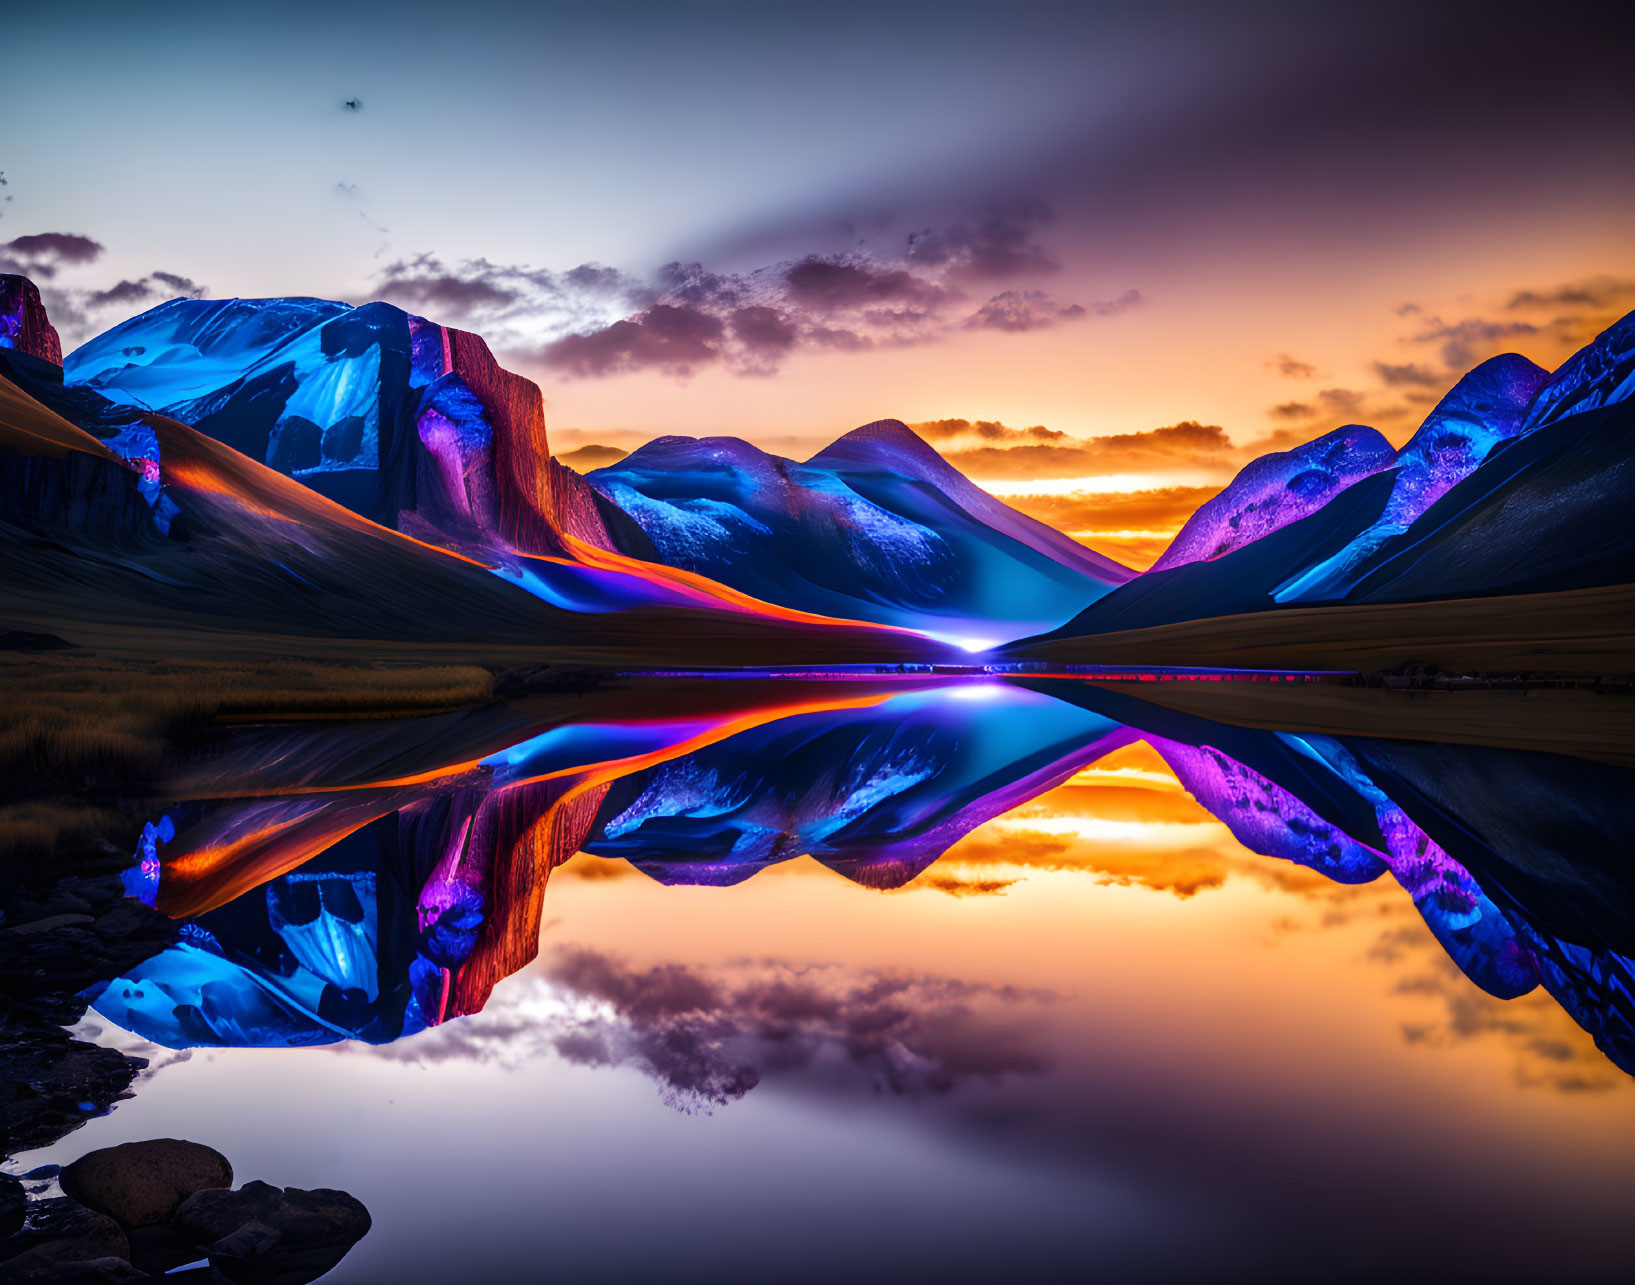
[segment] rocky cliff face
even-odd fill
[[[60,365],[63,360],[59,337],[48,316],[35,284],[24,276],[0,273],[0,349],[12,349]]]
[[[617,547],[597,498],[578,476],[550,459],[541,392],[533,383],[500,367],[482,339],[377,302],[357,308],[320,299],[175,300],[129,320],[68,355],[65,384],[96,393],[111,403],[154,410],[185,423],[373,520],[444,547],[504,550],[550,556],[569,554],[563,535],[611,552]]]

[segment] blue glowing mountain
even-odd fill
[[[1392,466],[1396,454],[1379,431],[1360,425],[1349,425],[1287,451],[1261,456],[1245,467],[1222,492],[1198,508],[1150,570],[1159,572],[1191,563],[1217,559],[1320,510],[1337,495],[1363,479]]]
[[[1372,450],[1346,429],[1298,450],[1257,460],[1188,523],[1175,545],[1151,570],[1098,601],[1041,643],[1291,606],[1395,604],[1617,586],[1635,582],[1635,529],[1626,512],[1635,487],[1635,407],[1635,321],[1635,314],[1610,328],[1551,375],[1515,354],[1493,358],[1459,381],[1400,452]],[[1313,472],[1312,456],[1338,458],[1344,466]],[[1268,503],[1279,479],[1296,499]],[[1280,520],[1255,526],[1268,509]],[[1254,539],[1238,538],[1250,526]]]
[[[141,315],[76,351],[65,369],[49,361],[48,326],[27,281],[8,278],[8,347],[0,350],[0,541],[8,616],[62,636],[112,639],[196,632],[202,622],[252,644],[259,637],[455,641],[552,649],[584,662],[640,652],[677,658],[731,652],[736,641],[783,639],[764,659],[816,660],[868,638],[856,656],[922,657],[938,649],[921,637],[762,602],[695,574],[619,551],[620,542],[651,552],[638,527],[549,455],[538,387],[499,368],[481,340],[379,304],[357,309],[320,300],[174,301]]]
[[[480,339],[378,302],[359,307],[312,298],[173,300],[124,322],[67,355],[64,384],[95,392],[110,403],[155,412],[181,422],[380,524],[452,548],[512,549],[523,554],[561,555],[564,534],[613,550],[608,524],[619,519],[549,454],[540,390],[499,367]]]
[[[775,607],[916,629],[948,641],[988,644],[1056,625],[1132,573],[980,491],[902,425],[874,425],[850,435],[804,465],[777,459],[733,439],[662,439],[586,482],[550,457],[539,389],[499,368],[480,339],[379,303],[357,308],[317,298],[174,301],[132,318],[68,355],[64,389],[97,396],[117,416],[151,412],[176,420],[383,526],[498,566],[517,586],[573,611],[611,609],[620,594],[605,582],[591,591],[562,561],[628,574],[636,600],[659,598],[651,581],[681,585],[683,600],[707,579]],[[149,435],[138,426],[108,438],[124,459],[161,465]],[[694,575],[693,582],[652,572],[656,566]]]
[[[1337,553],[1312,566],[1277,589],[1273,596],[1278,602],[1323,600],[1342,596],[1356,583],[1356,572],[1391,538],[1401,534],[1442,496],[1476,469],[1497,445],[1519,434],[1529,404],[1548,378],[1546,371],[1521,356],[1506,354],[1483,363],[1460,380],[1393,459],[1393,488],[1378,518]]]
[[[853,431],[804,463],[774,456],[736,438],[660,437],[611,466],[588,473],[587,481],[638,523],[664,562],[711,577],[759,598],[831,614],[914,628],[975,648],[1053,627],[1134,574],[983,492],[898,421],[882,421]]]

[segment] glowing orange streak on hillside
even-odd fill
[[[166,484],[179,484],[187,489],[223,496],[256,515],[301,526],[314,517],[384,541],[402,541],[486,570],[496,569],[494,565],[382,526],[318,494],[303,485],[236,452],[230,453],[249,467],[231,472],[221,467],[221,461],[201,451],[202,458],[174,458],[168,454],[169,442],[162,446],[161,472]],[[285,509],[272,508],[265,500],[285,500]],[[238,481],[248,482],[249,486],[234,486]],[[199,441],[213,441],[195,433]]]
[[[586,773],[585,779],[573,787],[577,790],[614,780],[654,765],[681,757],[745,732],[776,722],[810,713],[865,709],[877,706],[898,693],[888,691],[847,699],[772,706],[721,723],[710,729],[661,749],[585,767],[566,768],[507,783],[507,786],[536,783]],[[624,725],[640,725],[664,720],[642,720]]]
[[[144,417],[161,437],[161,473],[167,483],[195,491],[226,497],[257,516],[301,525],[315,519],[384,541],[401,541],[493,572],[499,565],[421,540],[369,520],[288,477],[180,423],[157,416]],[[567,566],[578,565],[632,576],[667,588],[700,605],[811,626],[883,631],[919,637],[915,630],[823,615],[769,603],[690,571],[668,567],[602,549],[565,532],[560,537],[573,558],[518,554],[531,559]]]
[[[899,693],[889,690],[856,697],[792,703],[761,707],[750,713],[728,718],[708,729],[662,750],[594,764],[579,764],[531,777],[506,782],[506,787],[561,778],[603,767],[619,768],[609,780],[628,773],[630,763],[642,766],[690,752],[729,737],[774,722],[804,714],[870,708]],[[289,786],[258,793],[257,797],[265,798],[353,793],[358,791],[408,788],[447,780],[478,770],[491,755],[390,779],[326,786]],[[608,727],[645,727],[680,721],[672,718],[608,720]]]
[[[372,805],[358,802],[332,810],[339,815],[323,817],[328,805],[318,801],[313,811],[298,817],[275,822],[225,842],[197,849],[165,862],[156,907],[172,919],[201,915],[296,868],[359,829],[400,807],[398,800],[375,800]]]
[[[828,616],[770,603],[691,571],[649,562],[603,549],[564,532],[561,538],[580,565],[632,575],[652,583],[663,584],[707,605],[809,625],[883,631],[907,636],[924,637],[912,629],[853,619]],[[573,564],[567,559],[540,557],[539,560]]]
[[[462,774],[481,765],[479,760],[391,780],[327,788],[274,791],[263,797],[291,795],[315,796],[313,809],[298,817],[281,819],[232,840],[183,853],[165,861],[158,902],[160,910],[173,918],[201,915],[304,864],[358,829],[404,806],[400,791]],[[595,764],[573,766],[504,784],[506,788],[578,776],[563,799],[573,798],[598,785],[683,756],[751,729],[804,714],[875,707],[897,693],[890,690],[856,697],[768,706],[724,721],[704,731],[654,751]],[[331,805],[325,796],[369,791],[386,796]],[[617,725],[639,726],[663,723],[662,719],[623,720]],[[318,823],[326,809],[337,813]]]

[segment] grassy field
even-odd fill
[[[1241,726],[1291,732],[1471,744],[1562,754],[1635,769],[1635,697],[1568,690],[1393,691],[1322,684],[1275,685],[1262,683],[1098,683],[1183,713]]]
[[[291,660],[258,663],[187,660],[166,661],[65,651],[27,654],[0,653],[0,866],[25,870],[60,853],[87,855],[130,828],[115,802],[154,790],[177,739],[200,735],[219,722],[234,719],[370,717],[422,714],[485,702],[494,689],[490,671],[471,665],[402,665]]]
[[[1129,631],[1031,641],[1009,649],[1011,658],[1069,664],[1188,665],[1256,668],[1339,669],[1370,673],[1420,661],[1456,673],[1530,673],[1589,676],[1635,673],[1635,584],[1551,593],[1396,604],[1296,608],[1198,620]]]

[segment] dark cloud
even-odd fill
[[[207,288],[182,275],[161,271],[154,271],[150,276],[150,280],[172,295],[199,298],[205,294]]]
[[[1317,373],[1315,367],[1309,363],[1297,359],[1286,353],[1282,353],[1266,364],[1284,378],[1303,379],[1314,378]]]
[[[733,336],[749,351],[756,352],[782,353],[795,345],[799,332],[777,309],[761,305],[754,305],[736,310],[731,316],[730,323]]]
[[[1469,318],[1449,323],[1436,316],[1426,316],[1424,327],[1408,341],[1418,344],[1439,344],[1441,358],[1452,371],[1463,372],[1497,352],[1501,341],[1538,334],[1539,327],[1527,322]]]
[[[810,256],[785,270],[783,275],[789,298],[795,305],[818,312],[846,311],[888,305],[909,304],[924,309],[938,308],[958,296],[956,292],[902,269],[880,269],[866,263]]]
[[[958,979],[794,965],[778,960],[745,961],[712,970],[671,963],[639,968],[600,951],[564,946],[545,959],[538,970],[509,984],[485,1010],[371,1054],[406,1061],[466,1060],[516,1065],[547,1050],[582,1066],[633,1066],[658,1084],[662,1098],[678,1111],[707,1113],[736,1101],[770,1077],[820,1077],[836,1089],[915,1096],[948,1094],[966,1080],[1037,1074],[1048,1064],[1022,1020],[1057,998],[1047,991],[970,983]]]
[[[99,308],[117,305],[133,305],[146,302],[154,297],[154,291],[145,278],[138,281],[123,279],[113,286],[105,290],[92,292],[86,297],[86,307]]]
[[[386,276],[379,284],[381,297],[411,309],[423,310],[454,318],[463,318],[489,310],[503,308],[515,302],[518,297],[517,292],[481,278],[429,273],[411,274],[399,271]]]
[[[1364,393],[1344,388],[1333,388],[1320,391],[1317,395],[1319,403],[1324,410],[1335,415],[1348,415],[1357,412],[1366,400]]]
[[[1143,302],[1137,289],[1091,305],[1059,304],[1038,289],[1001,290],[972,314],[963,283],[1051,270],[1057,265],[1035,234],[1052,220],[1048,207],[1024,203],[993,211],[979,220],[920,231],[880,249],[860,244],[844,252],[806,254],[746,272],[719,271],[699,262],[672,261],[640,281],[611,268],[588,263],[561,273],[472,259],[452,266],[429,254],[389,266],[375,280],[379,296],[437,319],[478,326],[501,352],[533,356],[559,377],[591,378],[650,369],[681,377],[714,364],[740,375],[770,375],[789,356],[802,350],[847,352],[938,341],[961,327],[1021,332],[1087,316],[1115,317]]]
[[[720,318],[694,307],[658,303],[645,312],[589,334],[569,334],[551,344],[544,350],[545,362],[555,370],[575,376],[605,376],[653,367],[682,377],[721,359],[727,327]]]
[[[435,256],[423,254],[389,264],[375,277],[374,296],[407,308],[425,310],[432,320],[450,324],[481,325],[491,329],[484,336],[500,345],[520,339],[524,328],[539,325],[567,330],[613,311],[626,313],[649,298],[648,290],[616,270],[596,264],[583,264],[562,273],[520,265],[496,264],[483,258],[447,263]]]
[[[1396,995],[1422,1002],[1422,1011],[1400,1025],[1404,1043],[1431,1051],[1485,1044],[1503,1049],[1510,1056],[1515,1082],[1522,1088],[1542,1088],[1573,1095],[1614,1090],[1626,1080],[1595,1046],[1593,1040],[1542,987],[1517,998],[1501,1001],[1472,985],[1422,924],[1414,923],[1381,932],[1366,957],[1394,970],[1403,969],[1394,988]]]
[[[1038,230],[1052,224],[1056,217],[1049,205],[1041,201],[1024,201],[990,211],[983,219],[970,223],[957,223],[940,229],[924,228],[908,234],[906,256],[909,262],[947,271],[952,276],[983,280],[1004,279],[1022,275],[1056,272],[1061,268],[1060,260],[1036,238]]]
[[[1335,421],[1347,421],[1367,415],[1377,419],[1399,418],[1400,410],[1371,406],[1368,396],[1361,391],[1343,388],[1331,388],[1319,391],[1311,401],[1296,400],[1277,404],[1267,410],[1272,419],[1314,425]],[[1291,446],[1310,439],[1311,432],[1293,434],[1287,442]],[[1256,450],[1265,449],[1265,442],[1254,443]]]
[[[201,298],[207,289],[187,277],[166,271],[155,271],[137,280],[123,279],[108,289],[80,293],[78,305],[84,309],[95,310],[118,306],[132,308],[158,301],[181,297]]]
[[[968,328],[983,328],[1014,332],[1022,332],[1055,325],[1058,321],[1079,319],[1087,315],[1084,306],[1076,305],[1060,306],[1043,290],[1008,290],[993,296],[963,323]],[[1096,304],[1098,310],[1106,305]]]
[[[1444,387],[1449,381],[1444,373],[1416,363],[1393,364],[1376,360],[1372,367],[1386,385],[1392,387],[1416,387],[1421,388]]]
[[[1088,309],[1091,314],[1102,317],[1110,317],[1119,315],[1141,305],[1145,300],[1138,289],[1130,288],[1111,300],[1093,302]]]
[[[0,245],[0,270],[46,279],[53,278],[60,267],[90,264],[100,257],[104,249],[102,244],[85,235],[57,232],[47,232],[22,236]]]
[[[1604,309],[1624,306],[1635,297],[1635,280],[1603,275],[1542,290],[1522,290],[1515,292],[1505,306],[1509,310],[1580,308]]]

